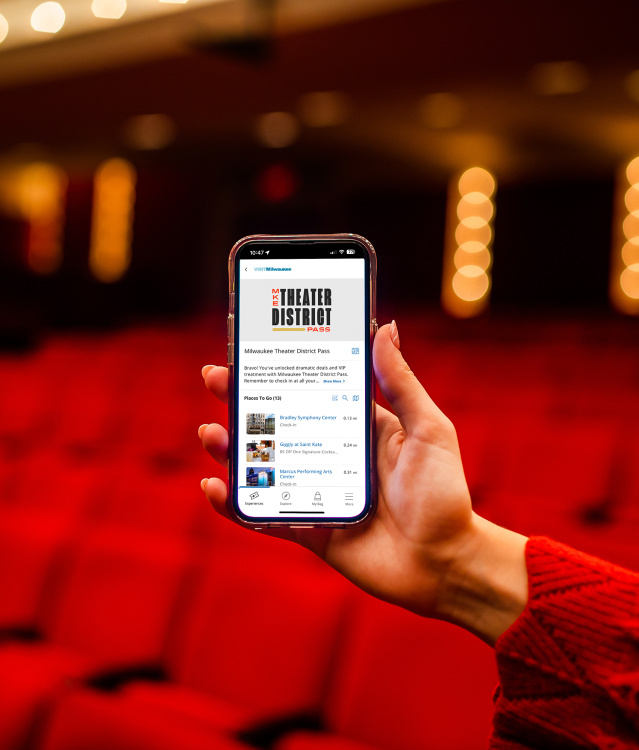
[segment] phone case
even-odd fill
[[[367,249],[370,261],[369,293],[370,297],[370,319],[369,330],[371,351],[377,329],[376,312],[376,253],[371,243],[360,235],[348,233],[331,234],[287,235],[251,235],[238,240],[231,250],[228,263],[229,289],[229,309],[227,321],[227,362],[229,377],[228,421],[229,433],[229,447],[234,446],[235,391],[234,387],[235,375],[234,329],[236,309],[235,304],[235,265],[238,252],[246,244],[257,242],[268,243],[299,241],[357,241]],[[377,476],[375,462],[375,394],[376,384],[371,360],[370,374],[370,433],[368,437],[371,472],[371,502],[367,515],[356,521],[340,521],[329,522],[321,520],[295,521],[248,521],[237,514],[233,505],[235,468],[234,463],[234,450],[229,450],[229,474],[227,507],[232,518],[241,525],[254,529],[279,527],[294,528],[322,527],[337,528],[355,528],[368,522],[376,512],[377,502]]]

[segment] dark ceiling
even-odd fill
[[[445,172],[475,159],[499,170],[502,175],[516,177],[540,171],[607,172],[622,160],[639,152],[639,102],[629,96],[625,86],[628,74],[639,68],[639,4],[634,0],[598,2],[543,0],[525,4],[508,0],[449,0],[297,33],[280,35],[269,41],[264,59],[253,61],[243,45],[222,49],[217,38],[204,39],[196,30],[183,39],[183,54],[137,65],[84,73],[80,70],[62,79],[0,89],[0,147],[5,153],[31,142],[67,156],[121,150],[122,125],[131,114],[166,113],[176,121],[178,135],[172,149],[175,154],[192,149],[242,149],[253,143],[254,119],[266,111],[295,111],[301,95],[313,91],[340,90],[352,99],[352,115],[341,127],[303,132],[297,146],[362,148],[420,169]],[[542,97],[531,88],[530,77],[534,64],[574,60],[582,66],[587,80],[578,93]],[[457,126],[445,129],[429,128],[419,117],[419,98],[437,92],[453,92],[464,104],[465,117]]]

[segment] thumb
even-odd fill
[[[426,392],[404,359],[399,349],[399,338],[395,321],[391,324],[381,327],[376,335],[373,348],[373,362],[376,378],[382,393],[399,419],[403,429],[408,436],[432,430],[433,423],[440,425],[448,421]]]

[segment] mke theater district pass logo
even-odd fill
[[[328,288],[278,288],[272,290],[272,321],[273,331],[292,332],[329,332],[331,323],[332,290]]]

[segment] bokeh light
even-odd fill
[[[478,266],[466,266],[459,269],[455,274],[452,281],[452,286],[457,297],[466,302],[476,302],[481,300],[485,296],[488,291],[490,283],[489,278],[485,271]]]
[[[320,128],[339,126],[348,120],[351,110],[351,103],[349,98],[346,94],[336,91],[328,91],[324,92],[310,92],[300,97],[298,109],[302,122],[309,127]]]
[[[125,121],[122,130],[122,136],[126,145],[137,150],[158,150],[168,147],[175,140],[177,133],[177,126],[172,118],[164,114],[146,114],[132,117]]]
[[[91,7],[94,16],[98,18],[111,19],[118,19],[123,16],[127,8],[127,4],[126,0],[93,0]]]
[[[467,106],[462,98],[455,94],[444,92],[431,94],[423,97],[419,104],[419,111],[422,122],[428,127],[432,129],[448,129],[453,128],[461,124],[465,118],[467,110]]]
[[[533,67],[530,74],[530,86],[536,93],[546,96],[576,94],[586,89],[589,83],[589,77],[585,67],[580,63],[573,61],[561,61],[537,64]]]
[[[31,25],[34,30],[38,32],[55,34],[63,27],[66,19],[65,13],[63,8],[58,2],[45,2],[36,7],[31,16]]]
[[[494,203],[491,199],[496,187],[495,177],[483,167],[472,167],[464,172],[457,181],[453,181],[449,194],[449,201],[455,201],[454,210],[449,206],[442,285],[442,305],[447,312],[456,317],[472,317],[480,314],[487,304],[491,283],[489,272],[492,265],[492,255],[490,247],[492,236],[491,222],[494,215]]]
[[[618,175],[616,195],[610,270],[609,293],[611,302],[619,311],[631,315],[639,315],[639,157],[632,159]]]
[[[634,300],[639,300],[639,262],[625,268],[620,277],[620,284],[623,291],[626,296]]]
[[[639,263],[639,243],[626,242],[623,246],[622,251],[622,259],[626,266],[630,266],[634,264]]]
[[[631,186],[639,186],[639,157],[636,157],[628,164],[625,171],[627,179]]]
[[[100,165],[95,174],[89,266],[92,274],[100,281],[109,283],[119,280],[125,273],[130,265],[135,195],[136,173],[134,168],[128,161],[118,158],[113,158]]]
[[[299,122],[293,114],[288,112],[278,111],[264,114],[259,117],[256,126],[256,134],[259,141],[262,145],[271,148],[284,148],[292,145],[298,137],[300,130]]]
[[[479,167],[474,167],[465,171],[460,178],[458,185],[460,195],[465,196],[472,194],[479,193],[488,198],[492,196],[495,189],[495,181],[492,175],[486,169]],[[477,200],[477,197],[473,195],[473,200]]]
[[[469,267],[473,265],[480,267],[484,271],[490,267],[492,260],[491,252],[485,247],[478,252],[469,252],[463,248],[459,247],[455,253],[454,258],[454,262],[455,266],[458,270],[465,267]]]
[[[0,43],[2,43],[6,38],[9,32],[9,25],[7,20],[4,15],[0,14]]]
[[[63,233],[65,222],[66,200],[68,181],[66,173],[58,166],[48,162],[38,161],[15,166],[0,171],[0,208],[7,215],[25,222],[27,226],[26,243],[26,262],[30,269],[40,274],[51,274],[59,268],[63,259]]]
[[[472,228],[462,223],[458,225],[455,231],[455,239],[458,246],[464,245],[468,242],[475,242],[479,243],[483,246],[488,246],[492,237],[492,229],[485,221],[482,225]]]

